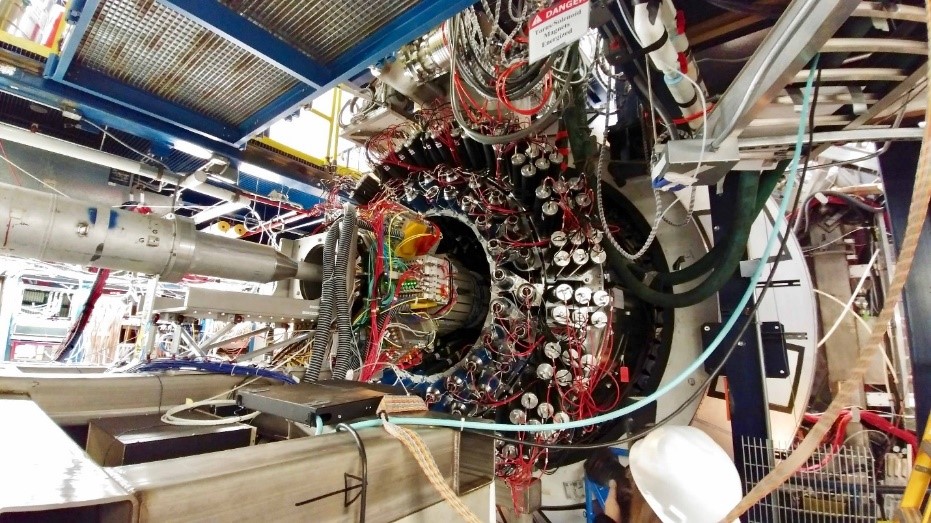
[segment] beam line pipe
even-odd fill
[[[5,123],[0,123],[0,140],[6,140],[52,152],[61,155],[75,158],[95,164],[128,172],[157,181],[161,181],[177,185],[181,179],[178,175],[129,159],[87,147],[75,144],[53,137],[24,129]]]
[[[321,281],[321,267],[302,261],[296,261],[268,246],[232,238],[223,237],[196,230],[193,222],[185,219],[169,219],[151,215],[145,215],[35,190],[0,183],[0,253],[50,262],[56,262],[159,275],[165,281],[177,281],[190,274],[264,283],[294,278],[313,281]]]
[[[171,184],[224,201],[238,201],[240,195],[230,190],[208,184],[208,174],[201,172],[196,172],[186,177],[133,160],[83,146],[0,122],[0,140],[6,140],[107,167],[135,174],[152,180]]]

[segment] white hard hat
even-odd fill
[[[634,444],[630,451],[629,462],[634,482],[656,515],[665,523],[719,523],[742,498],[741,480],[733,463],[727,453],[706,434],[697,428],[685,426],[669,426],[656,429],[643,439]]]

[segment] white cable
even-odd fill
[[[697,174],[700,170],[703,164],[705,152],[707,147],[707,101],[705,97],[704,92],[700,85],[686,74],[679,71],[679,69],[671,66],[654,58],[657,67],[660,71],[664,70],[675,71],[692,84],[698,94],[702,109],[702,142],[698,161],[692,179],[697,181]],[[617,0],[618,7],[624,22],[633,37],[641,48],[645,47],[637,34],[628,18],[626,8],[621,4],[621,0]],[[696,192],[693,186],[685,221],[681,223],[673,223],[663,219],[667,224],[679,227],[684,226],[692,221]],[[649,94],[651,109],[652,107],[652,93]],[[676,131],[673,129],[669,129],[670,134]],[[647,70],[649,70],[649,59],[647,62]],[[647,73],[648,81],[649,82],[650,77]],[[654,135],[654,143],[656,138]]]
[[[879,251],[877,248],[864,270],[863,274],[841,313],[837,318],[831,328],[826,332],[816,347],[819,348],[831,337],[840,325],[844,317],[848,312],[852,312],[853,303],[869,276],[872,268],[878,257]]]
[[[888,355],[885,350],[881,351],[885,364],[889,370],[894,382],[899,383],[898,377],[893,362],[889,359]],[[850,309],[844,309],[847,313],[852,315],[863,327],[870,335],[872,331],[871,327],[867,321],[859,315],[855,313]],[[844,302],[832,295],[818,289],[811,289],[816,293],[834,302],[843,307],[846,306]],[[821,347],[827,340],[827,337],[824,337],[818,342],[817,347]],[[840,317],[843,317],[843,311]]]
[[[5,155],[0,155],[0,157],[10,165],[28,176],[37,182],[51,190],[56,193],[64,197],[68,197],[66,194],[22,168],[11,160]]]
[[[234,416],[215,419],[199,420],[175,417],[175,415],[181,412],[204,406],[236,406],[237,402],[232,400],[208,399],[203,401],[194,402],[176,406],[171,408],[161,417],[161,421],[168,424],[180,426],[216,426],[252,420],[261,413],[257,411],[241,416]]]

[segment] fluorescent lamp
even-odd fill
[[[193,217],[195,224],[199,224],[216,219],[227,214],[237,211],[247,206],[247,201],[243,198],[237,196],[235,200],[222,203],[206,209],[197,213]]]
[[[187,141],[179,140],[173,144],[173,148],[179,151],[201,159],[208,160],[214,155],[212,151]]]

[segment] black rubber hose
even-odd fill
[[[853,206],[868,213],[875,214],[880,214],[886,210],[882,207],[875,207],[865,203],[857,198],[849,194],[837,191],[828,190],[818,192],[820,194],[837,197],[844,200]],[[806,201],[810,200],[815,195],[811,195]]]
[[[327,232],[324,243],[323,258],[323,276],[321,297],[319,303],[317,323],[311,350],[311,357],[309,361],[303,378],[303,382],[316,382],[319,378],[327,350],[330,345],[334,295],[333,276],[334,278],[336,245],[340,232],[339,224],[334,224]]]
[[[614,247],[611,242],[606,242],[607,252],[614,268],[623,286],[634,295],[643,300],[656,306],[678,308],[695,305],[717,293],[734,273],[744,255],[751,226],[755,217],[753,213],[757,196],[760,178],[757,173],[731,173],[738,176],[738,212],[732,229],[734,238],[732,243],[728,243],[729,248],[722,254],[722,261],[706,279],[692,289],[683,293],[675,294],[657,290],[642,282],[631,270],[633,263],[625,259]]]
[[[350,258],[354,250],[358,232],[357,221],[357,212],[354,206],[348,205],[345,211],[343,217],[335,266],[335,273],[333,278],[335,305],[337,313],[336,319],[338,330],[337,354],[333,369],[333,379],[345,379],[354,362],[359,360],[354,357],[355,350],[351,327],[350,308],[347,277],[350,263],[355,263]]]

